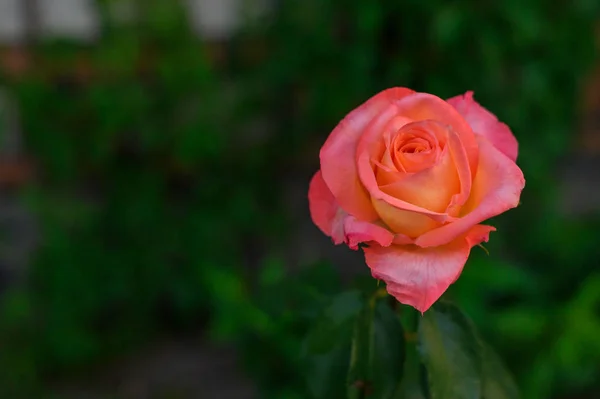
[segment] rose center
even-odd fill
[[[412,126],[407,127],[409,128],[400,129],[391,139],[389,147],[389,155],[396,169],[403,172],[414,173],[430,166],[436,161],[438,153],[439,144],[435,136],[425,129]]]
[[[431,146],[428,141],[421,138],[414,138],[410,140],[401,144],[397,150],[403,153],[408,154],[412,154],[426,152],[431,150]]]

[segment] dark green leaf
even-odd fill
[[[346,375],[350,358],[350,344],[347,342],[332,349],[327,353],[321,354],[312,354],[306,358],[305,364],[306,376],[306,381],[309,391],[314,399],[320,399],[341,398],[344,396],[346,381]]]
[[[326,309],[309,334],[307,344],[309,353],[322,354],[329,352],[331,349],[339,346],[341,342],[349,342],[352,336],[355,319],[360,313],[363,303],[362,294],[358,291],[350,291],[341,294],[334,298],[330,306]]]
[[[378,399],[388,399],[392,398],[403,376],[406,347],[404,332],[403,328],[398,317],[386,302],[382,301],[377,305],[375,313],[374,329],[373,364],[372,396],[369,398]]]
[[[343,397],[346,387],[346,378],[350,361],[351,343],[356,324],[364,303],[362,294],[358,291],[347,291],[335,297],[316,322],[312,331],[310,331],[304,346],[306,361],[305,365],[307,385],[314,398],[321,399],[326,399],[334,397]]]
[[[446,302],[439,302],[424,314],[419,327],[419,349],[422,359],[427,371],[426,375],[431,398],[436,399],[468,398],[479,399],[516,399],[520,397],[517,386],[497,355],[488,344],[484,342],[472,323],[456,306]]]
[[[359,316],[356,320],[354,326],[354,332],[352,340],[350,362],[347,377],[347,394],[348,398],[360,398],[370,391],[370,387],[372,374],[372,360],[371,356],[374,343],[374,335],[373,318],[374,310],[370,305],[366,305],[363,309]]]
[[[468,320],[453,306],[440,302],[426,312],[421,321],[418,328],[419,350],[422,360],[427,370],[430,394],[432,399],[480,399],[482,394],[481,367],[478,351],[478,343],[473,333]]]
[[[480,340],[481,349],[483,381],[483,399],[516,399],[520,397],[518,388],[516,385],[512,376],[506,369],[501,359],[488,344]]]
[[[348,376],[348,396],[360,398],[363,394],[373,399],[385,399],[392,398],[400,383],[403,373],[405,354],[405,342],[403,329],[398,317],[386,301],[378,301],[376,305],[372,303],[364,309],[357,321],[354,334],[350,368]]]

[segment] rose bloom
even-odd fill
[[[445,101],[431,94],[418,93],[406,88],[392,88],[379,93],[346,116],[331,133],[320,151],[320,168],[311,181],[308,194],[311,215],[315,224],[337,244],[345,243],[353,249],[363,248],[366,261],[374,278],[386,281],[388,292],[400,302],[414,307],[422,312],[426,311],[460,275],[472,247],[488,240],[493,227],[479,223],[518,205],[520,195],[525,183],[523,173],[516,164],[518,143],[508,127],[474,100],[472,91]]]

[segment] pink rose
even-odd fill
[[[480,223],[518,205],[520,195],[525,183],[523,173],[515,163],[519,145],[508,127],[474,100],[472,91],[445,101],[431,94],[418,93],[406,88],[392,88],[379,93],[346,116],[331,133],[320,152],[321,169],[312,179],[308,193],[312,220],[336,244],[345,243],[355,251],[362,242],[366,260],[374,278],[385,280],[388,292],[401,302],[412,306],[422,312],[427,310],[459,276],[473,246],[488,241],[490,232],[496,228]]]

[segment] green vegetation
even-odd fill
[[[141,25],[122,27],[105,15],[103,39],[91,47],[61,41],[40,43],[34,51],[42,62],[24,76],[0,76],[0,80],[19,105],[27,152],[36,162],[38,175],[17,194],[38,220],[42,238],[25,282],[11,288],[0,299],[0,397],[43,398],[47,380],[137,349],[164,332],[208,330],[212,340],[234,344],[242,354],[246,368],[266,398],[306,398],[314,387],[306,386],[302,356],[304,334],[343,284],[329,264],[302,265],[300,272],[290,273],[281,253],[295,227],[286,209],[283,188],[289,174],[318,169],[318,148],[344,114],[381,89],[401,85],[447,98],[473,89],[476,99],[510,126],[520,142],[519,163],[528,179],[520,207],[498,218],[488,246],[491,256],[476,248],[461,278],[449,291],[512,370],[525,399],[544,399],[600,389],[600,287],[598,234],[600,218],[572,219],[558,214],[558,172],[572,153],[582,88],[596,58],[592,31],[599,4],[593,1],[442,1],[305,0],[284,2],[266,21],[251,22],[225,46],[203,43],[189,34],[183,12],[172,2],[148,1]],[[92,77],[85,79],[63,72],[83,57],[92,61]],[[358,284],[373,284],[366,269]]]

